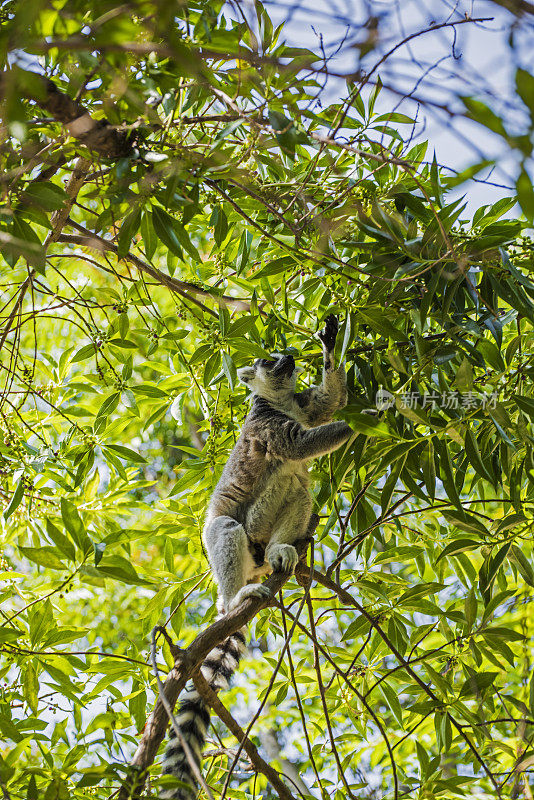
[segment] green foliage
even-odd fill
[[[14,3],[0,32],[3,55],[14,48],[36,57],[61,92],[80,100],[89,115],[131,132],[131,156],[107,158],[70,133],[43,105],[43,88],[27,70],[12,70],[4,82],[7,134],[0,147],[4,190],[0,214],[2,289],[1,495],[3,507],[0,733],[0,787],[13,798],[108,797],[123,778],[157,691],[148,658],[148,634],[159,623],[184,646],[214,617],[213,592],[200,537],[204,509],[247,411],[246,391],[236,381],[236,368],[273,351],[295,352],[303,369],[302,386],[315,381],[322,361],[316,332],[331,311],[343,320],[338,356],[346,360],[351,398],[343,414],[358,436],[353,444],[314,465],[316,507],[322,516],[313,553],[326,582],[311,586],[307,620],[302,586],[290,581],[284,592],[285,611],[264,610],[251,626],[257,643],[223,701],[250,719],[260,699],[266,703],[252,735],[274,730],[282,749],[276,767],[291,759],[314,796],[371,797],[378,784],[385,795],[431,798],[507,792],[534,731],[531,591],[534,584],[531,529],[534,511],[533,396],[534,298],[532,243],[522,232],[532,214],[532,183],[523,168],[516,189],[526,219],[505,219],[518,198],[508,197],[467,216],[464,205],[449,194],[459,180],[445,178],[422,144],[408,145],[396,126],[412,122],[402,114],[381,115],[373,109],[380,87],[319,108],[304,100],[320,88],[316,53],[287,46],[258,1],[254,26],[219,13],[223,2],[142,2],[121,8],[100,0],[91,6],[37,1]],[[474,98],[465,98],[467,113],[530,157],[524,139],[510,136],[497,114]],[[247,763],[232,780],[232,799],[273,792]],[[229,761],[219,746],[206,775],[217,796]],[[532,77],[518,70],[517,91],[532,115]],[[277,658],[296,608],[302,609],[283,660]],[[162,673],[173,664],[164,646],[159,661]],[[224,748],[236,744],[217,720]],[[73,197],[74,168],[86,178]],[[160,767],[154,764],[150,790],[155,797]],[[332,135],[340,123],[347,140]]]

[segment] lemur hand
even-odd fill
[[[332,314],[326,318],[324,329],[317,334],[327,351],[333,351],[334,349],[339,327],[338,318]]]

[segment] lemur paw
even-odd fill
[[[331,352],[334,348],[339,328],[338,318],[332,314],[326,318],[324,329],[318,332],[318,336],[327,350]]]
[[[253,597],[257,597],[263,599],[272,599],[272,591],[264,584],[250,584],[241,588],[228,605],[228,611],[232,610],[238,606],[246,599]]]
[[[292,545],[286,544],[278,544],[269,548],[266,556],[269,563],[274,571],[287,572],[293,572],[298,562],[299,558],[296,549]]]

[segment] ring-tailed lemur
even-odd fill
[[[238,379],[253,390],[253,405],[210,500],[203,531],[203,538],[219,594],[218,608],[221,613],[227,612],[249,597],[270,597],[270,591],[262,583],[248,583],[274,570],[293,571],[299,558],[293,543],[305,537],[312,511],[307,462],[316,457],[332,452],[349,439],[353,430],[344,422],[331,420],[336,411],[345,405],[347,400],[345,367],[334,368],[334,350],[338,329],[338,319],[332,315],[326,319],[325,329],[318,334],[323,344],[324,363],[322,383],[299,393],[295,392],[297,371],[293,356],[276,355],[271,359],[258,359],[253,366],[238,369]],[[199,764],[209,721],[209,710],[196,690],[192,689],[183,696],[176,719],[195,759]],[[202,674],[215,691],[226,687],[245,647],[245,636],[240,630],[211,652],[202,665]],[[173,774],[191,788],[168,790],[161,796],[178,800],[191,800],[195,794],[193,771],[172,727],[170,740],[163,758],[163,774]]]

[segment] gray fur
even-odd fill
[[[328,317],[324,330],[319,335],[323,343],[324,366],[322,383],[300,393],[295,392],[297,370],[292,356],[275,355],[271,361],[263,359],[238,371],[238,378],[253,390],[253,403],[238,440],[229,457],[209,503],[203,531],[203,539],[219,594],[219,610],[223,613],[235,608],[247,597],[270,597],[270,590],[256,580],[274,570],[293,572],[299,558],[293,543],[306,536],[312,511],[307,462],[319,456],[332,452],[348,440],[353,430],[343,422],[329,420],[347,401],[345,366],[334,369],[333,353],[338,327],[336,317]],[[243,633],[239,632],[211,652],[202,666],[202,672],[215,692],[226,687],[230,676],[236,669],[244,643]],[[197,692],[193,689],[183,699],[176,719],[199,763],[206,733],[207,710]],[[184,753],[171,731],[171,738],[163,760],[163,773],[174,775],[192,788],[165,793],[162,797],[189,800],[195,796],[195,782]]]

